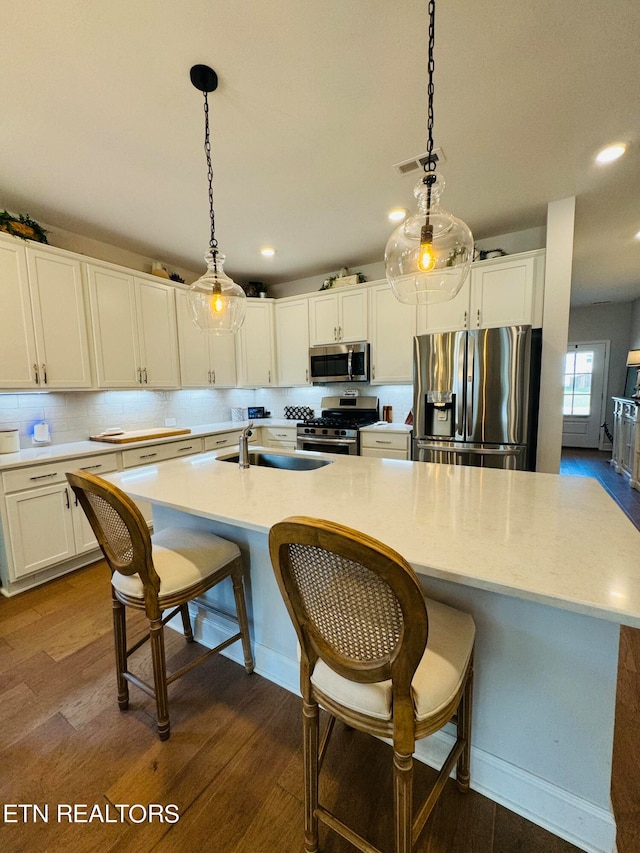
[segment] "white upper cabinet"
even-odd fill
[[[293,299],[276,301],[274,305],[275,317],[275,333],[277,353],[277,367],[278,385],[287,387],[309,385],[309,363],[308,359],[309,341],[308,308],[309,299],[305,298]]]
[[[275,384],[274,346],[273,339],[273,303],[264,299],[248,299],[245,320],[236,336],[236,348],[238,375],[238,385],[244,387],[267,387]]]
[[[369,288],[371,357],[371,384],[404,383],[411,383],[413,378],[413,337],[416,333],[416,307],[399,302],[395,297],[387,280]]]
[[[0,279],[2,283],[2,296],[0,316],[0,388],[90,388],[92,383],[84,292],[81,265],[76,259],[52,249],[18,245],[4,239],[0,244]]]
[[[23,246],[10,242],[0,241],[0,280],[2,288],[0,318],[0,388],[38,388],[37,382],[35,336],[32,319],[25,250]]]
[[[153,282],[137,279],[135,283],[140,349],[141,366],[143,374],[142,384],[157,388],[179,388],[179,372],[177,346],[177,332],[175,302],[175,287]]]
[[[367,340],[368,335],[367,312],[367,288],[346,288],[333,291],[327,291],[309,298],[309,333],[311,345]]]
[[[87,265],[98,385],[104,388],[174,388],[179,386],[174,287],[134,278],[125,272],[92,264]]]
[[[186,290],[176,290],[176,301],[181,383],[182,387],[236,387],[236,363],[234,335],[215,335],[203,332],[194,324],[189,310]]]
[[[418,307],[418,334],[458,330],[468,328],[485,328],[512,325],[528,324],[539,328],[542,324],[545,251],[538,250],[475,263],[461,290],[454,299],[447,302]]]

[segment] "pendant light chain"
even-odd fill
[[[423,167],[425,172],[435,171],[436,163],[433,157],[433,149],[434,145],[433,136],[434,114],[433,104],[434,88],[433,78],[435,65],[434,58],[435,28],[435,0],[429,0],[429,35],[428,58],[428,119],[427,124],[428,136],[427,159]]]
[[[215,267],[217,268],[217,254],[218,242],[215,236],[215,218],[213,198],[213,172],[211,156],[209,120],[208,92],[204,90],[205,136],[205,140],[204,147],[206,156],[207,166],[211,228],[209,244],[213,254]]]

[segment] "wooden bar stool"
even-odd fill
[[[318,820],[366,853],[381,853],[378,849],[318,803],[318,777],[335,718],[360,731],[393,740],[395,852],[410,853],[452,771],[456,767],[458,788],[468,791],[471,725],[472,667],[475,626],[471,616],[423,596],[417,577],[407,562],[396,552],[372,538],[333,522],[294,516],[274,525],[270,532],[270,553],[277,581],[298,636],[301,656],[300,684],[303,701],[303,748],[305,804],[305,852],[318,852]],[[414,820],[412,801],[413,754],[416,740],[434,733],[455,717],[458,737],[427,798]],[[319,736],[319,704],[331,717],[321,744]]]
[[[133,684],[155,699],[157,708],[157,725],[160,738],[165,741],[170,735],[167,686],[214,654],[238,640],[242,641],[245,668],[248,673],[253,671],[254,663],[250,643],[243,583],[243,566],[237,545],[208,532],[186,528],[167,528],[150,537],[147,524],[135,503],[121,490],[99,477],[83,471],[67,473],[67,478],[89,521],[111,571],[114,634],[117,672],[118,702],[121,710],[126,710],[129,702],[128,683]],[[187,603],[228,577],[232,579],[239,630],[231,637],[172,674],[167,676],[164,640],[164,625],[180,611],[186,640],[194,641]],[[150,685],[128,670],[128,657],[148,640],[151,647],[154,683]],[[127,649],[125,606],[144,611],[149,623],[149,633],[132,647]]]

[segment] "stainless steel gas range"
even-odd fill
[[[342,397],[325,397],[321,399],[322,416],[297,424],[297,449],[304,450],[356,455],[359,453],[359,427],[377,422],[379,418],[378,398],[366,396],[346,396]]]

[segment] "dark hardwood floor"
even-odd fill
[[[156,739],[152,700],[132,688],[130,711],[121,714],[116,705],[108,569],[100,563],[13,598],[0,600],[0,799],[6,810],[0,817],[0,844],[3,851],[47,851],[151,853],[209,851],[216,853],[288,853],[302,850],[302,785],[300,699],[257,675],[247,676],[242,667],[218,656],[170,687],[172,737],[163,743]],[[421,853],[569,853],[577,849],[475,792],[463,796],[449,783],[416,848]],[[377,740],[337,727],[325,764],[322,795],[384,850],[390,850],[391,800],[390,748]],[[618,853],[637,853],[640,849],[640,727],[637,722],[640,705],[640,631],[622,631],[612,796],[619,829]],[[197,645],[186,646],[180,636],[169,630],[166,644],[173,667],[199,652]],[[143,818],[150,804],[178,806],[178,823]],[[320,836],[324,853],[354,853],[350,844],[326,832]],[[56,819],[59,803],[88,807],[75,821]],[[10,810],[7,821],[6,805],[31,804],[49,808],[48,822],[28,811]],[[416,793],[435,772],[416,763]],[[131,638],[142,630],[142,620],[135,613],[129,622]],[[134,807],[121,822],[116,805]],[[86,821],[95,803],[100,807],[93,820]]]

